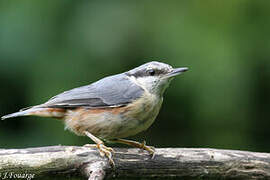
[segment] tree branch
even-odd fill
[[[12,177],[14,179],[24,176],[27,179],[39,178],[50,175],[54,176],[58,175],[67,176],[83,176],[88,178],[101,180],[105,177],[149,177],[178,177],[193,178],[244,179],[270,179],[270,153],[260,153],[243,151],[229,150],[205,149],[181,148],[164,148],[156,149],[155,159],[151,159],[147,153],[137,149],[115,148],[116,153],[113,158],[116,165],[115,170],[111,167],[106,158],[100,157],[99,153],[96,149],[92,149],[84,147],[62,146],[47,147],[20,149],[0,149],[0,179],[6,176]]]

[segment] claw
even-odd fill
[[[113,148],[109,147],[107,147],[105,146],[108,151],[109,151],[113,154],[115,154],[115,152]],[[104,145],[103,144],[103,146],[104,146]]]
[[[101,157],[107,156],[106,157],[108,158],[110,163],[113,167],[114,168],[115,168],[115,164],[112,158],[112,154],[116,153],[115,152],[113,149],[113,148],[108,147],[101,143],[102,144],[85,144],[83,147],[97,148],[99,151]]]
[[[113,167],[114,168],[115,168],[115,164],[112,158],[112,153],[116,152],[112,149],[113,148],[107,147],[103,144],[97,144],[97,148],[99,149],[100,153],[101,156],[105,156],[104,155],[108,158],[110,163]]]
[[[84,145],[84,147],[93,147],[98,148],[99,152],[100,152],[100,156],[104,157],[105,155],[108,158],[110,163],[115,170],[115,164],[112,158],[112,153],[116,153],[115,152],[112,148],[108,147],[105,146],[102,140],[101,140],[93,135],[89,132],[88,131],[84,131],[84,134],[94,141],[97,144],[93,145],[89,144]]]
[[[151,159],[154,159],[155,155],[155,148],[152,146],[146,146],[146,141],[144,140],[141,144],[141,148],[147,151],[148,151],[148,153],[152,156]]]

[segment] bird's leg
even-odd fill
[[[88,147],[94,147],[98,148],[101,156],[103,157],[105,155],[109,160],[109,161],[114,168],[115,166],[115,164],[112,158],[112,153],[114,153],[114,150],[112,148],[105,146],[103,141],[93,135],[87,131],[83,131],[85,132],[83,133],[96,143],[95,145],[91,144],[87,144],[83,146]]]
[[[155,148],[151,146],[146,146],[146,142],[144,141],[141,143],[135,141],[122,139],[116,139],[112,140],[109,140],[116,143],[120,143],[128,145],[142,149],[146,150],[146,152],[147,150],[149,154],[152,155],[152,159],[154,158],[155,152]]]

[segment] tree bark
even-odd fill
[[[0,179],[6,177],[13,177],[9,179],[17,179],[21,178],[28,179],[39,179],[48,176],[54,177],[55,176],[69,176],[80,177],[80,179],[95,179],[99,180],[112,177],[120,177],[125,178],[129,177],[144,178],[181,177],[187,179],[201,178],[206,179],[270,179],[270,153],[262,153],[231,150],[205,149],[185,148],[157,148],[154,160],[144,151],[137,149],[115,148],[116,153],[113,157],[116,166],[113,169],[105,157],[101,157],[98,150],[84,147],[66,146],[52,146],[48,147],[44,147],[20,149],[0,149]]]

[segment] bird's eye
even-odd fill
[[[149,71],[148,69],[148,74],[152,76],[156,75],[155,74],[155,70],[151,69]]]

